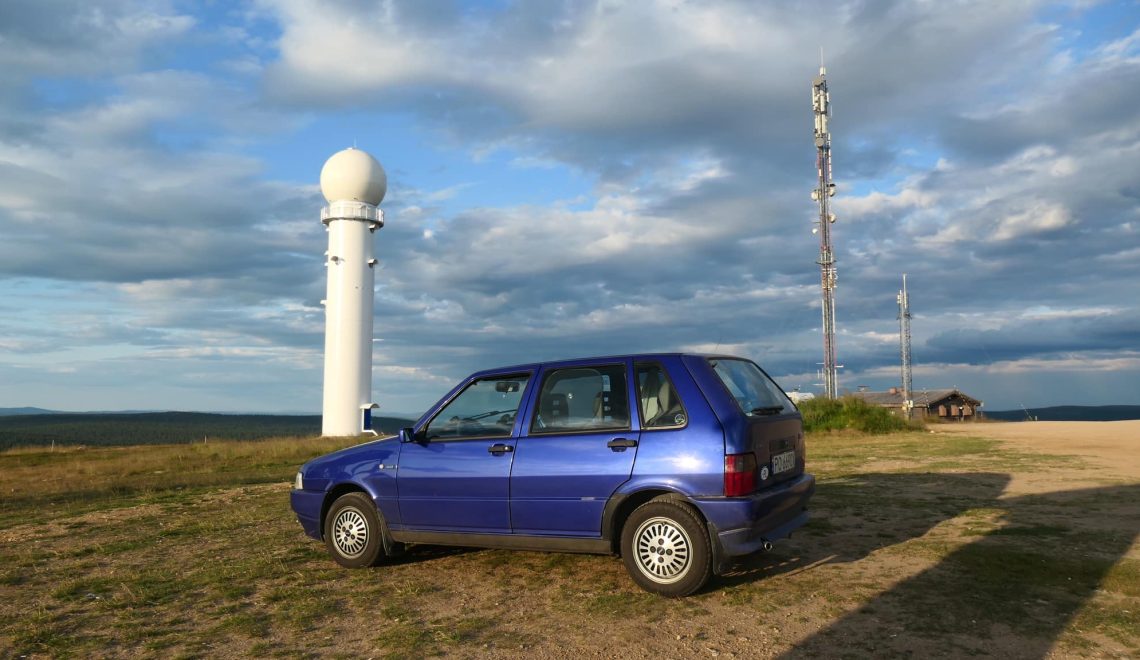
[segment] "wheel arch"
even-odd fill
[[[362,485],[352,482],[343,482],[336,485],[327,491],[322,504],[319,521],[319,526],[321,537],[324,541],[326,516],[333,503],[343,495],[353,492],[359,492],[363,493],[372,499],[372,495]],[[378,517],[381,514],[377,510]],[[382,515],[379,519],[383,520]]]
[[[701,510],[687,497],[681,493],[664,487],[647,487],[636,491],[613,496],[608,503],[603,514],[603,534],[609,541],[612,553],[621,556],[621,532],[627,519],[637,508],[650,501],[659,500],[677,502],[692,510],[705,526],[706,530],[710,529],[709,521]]]

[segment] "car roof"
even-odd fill
[[[586,357],[562,359],[512,365],[482,370],[472,374],[472,377],[480,377],[517,372],[534,371],[543,366],[574,366],[602,362],[621,362],[628,359],[641,360],[650,360],[663,357],[694,357],[708,359],[745,359],[736,356],[720,354],[687,353],[679,352],[659,352],[655,353],[643,353]]]

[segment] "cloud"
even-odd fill
[[[1024,211],[1010,215],[1000,219],[992,235],[993,240],[1009,240],[1022,236],[1057,230],[1072,224],[1073,220],[1072,216],[1068,209],[1058,204],[1037,204]]]
[[[905,186],[895,194],[889,194],[874,190],[864,195],[839,200],[844,211],[844,219],[858,220],[869,216],[896,215],[900,212],[915,209],[931,208],[938,200],[934,194]]]
[[[35,0],[14,0],[6,3],[3,19],[0,23],[0,69],[12,77],[49,74],[69,76],[123,71],[136,65],[143,49],[186,34],[197,22],[193,16],[177,13],[170,3],[126,0],[104,2],[71,1],[46,3]]]
[[[113,364],[118,383],[143,382],[154,402],[185,396],[204,406],[315,410],[323,319],[325,235],[316,217],[322,202],[314,182],[320,160],[355,131],[370,136],[391,177],[386,226],[377,234],[377,390],[386,410],[415,410],[474,367],[605,352],[711,348],[754,356],[789,385],[809,385],[819,355],[818,244],[810,232],[815,213],[807,192],[815,185],[808,84],[817,67],[817,34],[826,29],[836,143],[839,348],[845,379],[897,379],[896,292],[902,272],[910,273],[918,362],[970,370],[1105,360],[1136,343],[1136,305],[1119,300],[1140,275],[1136,258],[1140,188],[1133,173],[1140,149],[1138,33],[1080,50],[1069,44],[1071,31],[1035,18],[1044,4],[861,2],[780,7],[744,2],[451,3],[261,0],[219,17],[160,3],[28,4],[0,28],[0,77],[14,89],[0,103],[0,270],[12,316],[0,323],[13,375],[66,367],[88,388]],[[585,183],[564,195],[560,183],[572,177]]]

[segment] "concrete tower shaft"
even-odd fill
[[[326,436],[357,436],[370,429],[366,421],[374,407],[371,390],[375,259],[371,234],[383,226],[383,212],[377,207],[386,192],[386,175],[378,162],[365,152],[347,148],[327,160],[321,174],[321,187],[329,205],[322,210],[321,219],[327,228],[329,239],[326,260],[327,273],[325,354],[322,434]]]

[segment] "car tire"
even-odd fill
[[[623,525],[621,537],[621,554],[627,570],[635,583],[647,591],[669,597],[687,596],[706,584],[712,573],[711,549],[706,525],[688,505],[679,502],[666,500],[653,500],[636,508]]]
[[[324,538],[327,549],[334,560],[343,567],[352,568],[361,568],[375,565],[384,556],[381,521],[374,504],[363,492],[352,492],[341,496],[331,506],[326,516],[324,524]]]

